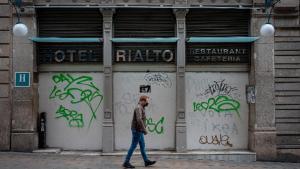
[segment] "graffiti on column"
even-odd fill
[[[153,121],[153,119],[151,118],[147,118],[146,121],[146,125],[149,132],[158,134],[162,134],[164,133],[164,129],[163,125],[164,123],[165,117],[161,117],[160,120],[156,121],[158,122]]]
[[[147,73],[146,75],[145,73],[144,79],[147,83],[163,87],[167,88],[171,88],[172,86],[172,82],[170,78],[169,79],[168,74],[164,73]]]
[[[80,76],[76,77],[71,75],[67,73],[61,73],[53,75],[52,80],[54,85],[50,92],[49,99],[57,99],[61,101],[68,99],[72,105],[76,105],[82,103],[86,105],[89,109],[90,116],[89,123],[89,128],[92,122],[92,121],[96,119],[96,113],[98,110],[103,99],[103,95],[99,88],[96,87],[91,76]],[[57,111],[57,114],[61,114],[64,116],[57,116],[60,117],[64,117],[68,120],[69,119],[65,117],[75,116],[75,110],[71,110],[65,111],[64,107],[60,106]],[[69,120],[69,127],[84,127],[83,121],[79,123],[79,121],[72,121],[71,119],[71,126]],[[84,118],[84,114],[81,113],[81,115],[77,113],[76,118],[80,117]],[[63,112],[72,113],[66,116],[66,113],[61,113]],[[77,123],[78,122],[78,126]]]

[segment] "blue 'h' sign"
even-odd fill
[[[30,72],[15,72],[15,87],[30,87]]]

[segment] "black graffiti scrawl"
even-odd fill
[[[151,85],[155,85],[167,88],[171,88],[172,86],[172,82],[168,75],[169,74],[163,73],[147,73],[146,75],[145,73],[144,79],[147,83]]]
[[[219,95],[229,95],[233,92],[238,90],[237,87],[234,87],[230,85],[227,83],[225,83],[225,79],[218,81],[213,81],[213,83],[208,85],[208,88],[203,92],[205,93],[201,93],[196,96],[201,96],[209,94],[212,95],[216,94]]]

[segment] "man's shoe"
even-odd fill
[[[157,162],[155,161],[151,161],[149,160],[145,162],[145,167],[152,165],[153,165]]]
[[[136,168],[128,162],[124,162],[126,163],[123,163],[123,167],[126,168]]]

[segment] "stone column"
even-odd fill
[[[257,160],[274,160],[276,157],[276,139],[275,116],[275,111],[274,78],[274,37],[260,37],[253,45],[253,52],[251,64],[250,79],[250,85],[255,85],[256,91],[256,99],[255,104],[250,104],[249,139],[249,146],[250,150],[255,151],[257,155]],[[265,15],[259,10],[252,10],[251,27],[251,36],[260,36],[260,28],[266,21]]]
[[[101,10],[103,17],[103,53],[104,61],[103,65],[104,69],[104,112],[103,129],[102,144],[102,148],[103,152],[107,153],[115,151],[114,150],[114,133],[113,112],[113,86],[112,65],[112,41],[111,43],[112,33],[113,29],[112,24],[114,10],[110,9],[105,9]]]
[[[37,120],[38,108],[37,99],[38,101],[37,92],[37,82],[32,79],[36,79],[37,74],[35,74],[36,70],[36,65],[34,57],[34,51],[33,42],[28,39],[30,37],[36,36],[36,32],[35,10],[30,8],[26,8],[21,12],[21,22],[25,24],[28,28],[28,32],[27,36],[23,37],[19,37],[13,36],[13,78],[15,72],[30,72],[30,87],[21,88],[13,87],[12,129],[11,138],[11,151],[31,151],[37,148],[38,143],[37,138]],[[16,23],[17,19],[15,16],[13,23]],[[12,85],[14,86],[14,81]]]
[[[186,151],[187,147],[187,140],[185,112],[185,51],[186,35],[185,22],[185,18],[187,11],[186,9],[181,9],[177,10],[174,10],[174,11],[176,18],[176,28],[177,36],[179,39],[177,43],[177,66],[176,87],[176,111],[177,109],[176,116],[176,150],[177,152],[181,152]]]
[[[12,44],[12,23],[11,8],[7,0],[0,0],[0,57],[0,111],[0,139],[0,151],[5,151],[10,150],[10,143],[11,121],[11,71],[12,73],[11,66],[11,62],[12,54],[11,50]]]

